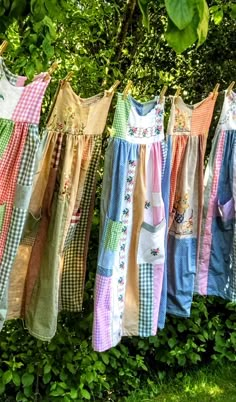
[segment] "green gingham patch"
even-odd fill
[[[118,222],[108,219],[106,226],[106,230],[104,238],[104,246],[106,250],[117,251],[119,247],[119,244],[121,236],[122,230],[122,222]]]
[[[153,275],[153,264],[140,264],[139,267],[139,336],[144,337],[150,336],[152,334],[153,314],[153,284],[154,280]]]

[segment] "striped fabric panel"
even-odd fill
[[[179,172],[185,151],[188,141],[188,136],[177,136],[172,139],[172,143],[174,144],[175,153],[172,153],[173,156],[172,163],[170,191],[170,199],[169,210],[171,214],[173,209],[176,193],[176,189]]]
[[[221,136],[219,141],[215,158],[215,162],[214,167],[212,184],[210,197],[207,201],[208,207],[206,218],[204,222],[205,231],[201,240],[201,249],[199,254],[199,258],[198,279],[197,277],[198,285],[198,292],[203,295],[207,295],[208,271],[209,263],[210,259],[211,247],[211,242],[212,234],[211,229],[212,225],[213,213],[215,203],[215,199],[217,194],[218,184],[222,159],[224,150],[225,136],[225,132],[223,132]]]

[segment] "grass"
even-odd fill
[[[199,402],[208,402],[212,401],[217,402],[236,402],[236,365],[228,364],[219,368],[210,366],[207,368],[186,373],[179,373],[176,378],[157,383],[149,382],[146,389],[137,391],[121,401],[128,402]]]

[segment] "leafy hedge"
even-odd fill
[[[56,401],[66,402],[91,400],[96,401],[110,401],[129,394],[133,390],[141,387],[143,383],[161,380],[168,374],[174,374],[184,368],[207,363],[212,360],[221,361],[236,361],[236,307],[219,299],[196,297],[193,302],[191,318],[187,319],[168,316],[165,330],[159,331],[158,336],[147,338],[126,338],[115,348],[103,353],[93,352],[91,345],[92,317],[92,304],[96,257],[97,237],[97,219],[95,215],[95,222],[92,232],[88,265],[88,277],[86,283],[84,312],[75,314],[68,314],[62,313],[59,320],[57,334],[50,343],[45,343],[31,337],[24,329],[20,320],[8,322],[4,329],[0,334],[0,349],[1,353],[0,376],[0,400],[5,402],[16,401],[43,401],[47,402]]]

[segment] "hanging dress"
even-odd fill
[[[167,147],[164,140],[163,123],[163,115],[164,107],[163,103],[159,103],[159,98],[143,103],[137,101],[129,95],[125,99],[119,92],[112,129],[112,137],[106,150],[103,183],[101,198],[101,213],[100,240],[97,272],[96,277],[93,334],[93,348],[98,351],[104,351],[116,345],[120,341],[122,336],[129,336],[134,335],[147,336],[156,334],[157,330],[165,262],[165,244],[166,222],[163,198],[163,179],[165,172]]]
[[[188,105],[184,103],[181,97],[173,98],[168,127],[168,134],[171,139],[171,169],[170,192],[170,207],[168,245],[168,262],[167,281],[168,285],[167,300],[167,313],[178,316],[189,317],[193,294],[198,252],[198,246],[201,223],[203,196],[203,177],[204,157],[208,133],[211,121],[216,98],[212,93],[208,97],[201,102],[194,105]]]
[[[1,57],[0,59],[0,154],[0,292],[1,314],[1,326],[5,318],[6,312],[7,289],[10,274],[20,241],[28,209],[32,188],[32,184],[37,152],[40,142],[40,138],[38,126],[39,124],[42,102],[45,91],[50,81],[45,72],[39,75],[29,84],[25,86],[26,77],[17,76],[11,73],[6,67]]]
[[[52,159],[45,192],[42,198],[42,203],[40,223],[33,243],[29,262],[25,290],[24,307],[25,324],[31,334],[42,340],[49,341],[56,334],[58,310],[80,311],[82,303],[88,241],[93,209],[96,173],[101,150],[102,137],[113,92],[106,91],[90,98],[84,99],[75,94],[68,82],[63,82],[58,91],[47,125],[47,131],[52,132],[53,146],[48,149],[48,155],[45,160]]]
[[[211,295],[218,296],[236,302],[236,296],[236,211],[235,207],[236,203],[236,93],[232,92],[228,96],[225,92],[224,102],[221,114],[214,138],[204,179],[205,184],[203,216],[200,249],[198,270],[196,284],[196,292],[202,295]]]

